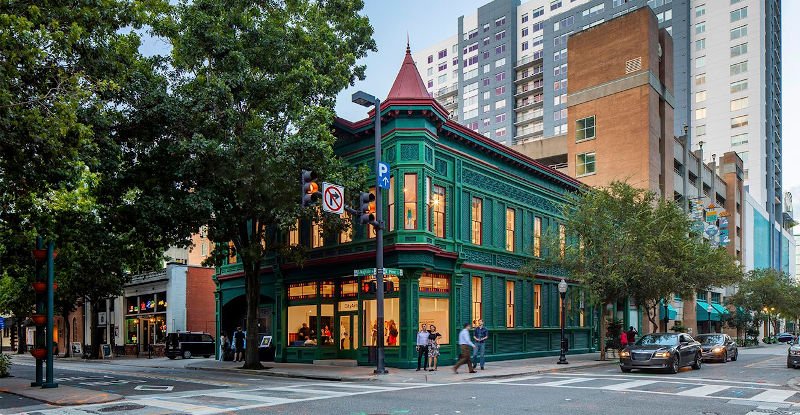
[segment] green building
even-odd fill
[[[563,232],[559,210],[566,194],[580,189],[580,182],[540,164],[453,121],[446,110],[428,94],[408,49],[400,70],[386,100],[381,104],[383,160],[391,165],[391,190],[382,190],[385,207],[385,267],[401,270],[403,274],[386,277],[395,284],[385,301],[385,353],[387,367],[416,367],[415,337],[421,323],[435,324],[442,335],[440,364],[448,364],[457,360],[457,335],[463,323],[483,319],[489,331],[486,347],[487,361],[557,354],[560,346],[558,281],[562,278],[549,275],[519,276],[518,267],[537,256],[542,234],[549,230]],[[360,289],[373,275],[355,276],[355,270],[375,268],[375,232],[356,223],[351,233],[330,237],[322,236],[318,225],[301,222],[298,230],[286,233],[289,242],[309,246],[309,257],[302,267],[274,261],[263,269],[259,315],[260,332],[272,335],[278,362],[311,362],[318,359],[355,359],[360,364],[370,364],[376,341],[376,298]],[[216,270],[217,337],[245,324],[244,281],[241,264],[233,262]],[[367,165],[374,171],[374,119],[372,115],[358,122],[335,119],[336,153],[356,165]],[[596,318],[573,286],[567,294],[566,322],[571,354],[593,351]]]

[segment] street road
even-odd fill
[[[686,368],[676,375],[655,372],[622,374],[615,364],[591,369],[493,380],[469,381],[468,374],[464,373],[463,382],[408,384],[332,382],[232,374],[175,368],[171,369],[106,365],[95,363],[61,363],[56,366],[57,381],[61,384],[117,393],[126,396],[125,400],[107,404],[64,408],[50,406],[0,393],[0,414],[20,413],[37,414],[164,414],[180,413],[199,414],[235,413],[240,414],[444,414],[500,414],[523,413],[550,414],[699,414],[770,415],[800,414],[800,389],[795,386],[800,380],[800,370],[786,369],[785,364],[786,347],[741,350],[739,362],[706,363],[699,372]],[[33,377],[33,366],[14,364],[11,373],[20,377]],[[491,370],[491,363],[487,363],[487,373]]]

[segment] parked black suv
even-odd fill
[[[202,332],[175,332],[168,333],[166,343],[164,355],[170,359],[174,359],[179,356],[185,359],[191,358],[193,356],[202,356],[207,358],[215,354],[215,343],[214,339],[210,334]]]

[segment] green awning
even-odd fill
[[[714,304],[712,303],[711,305],[721,316],[729,314],[729,311],[723,306],[719,304]]]
[[[672,305],[668,304],[667,306],[668,314],[668,319],[671,320],[675,320],[677,316],[677,311]],[[664,309],[663,302],[659,307],[660,320],[664,320]]]
[[[696,311],[697,321],[720,321],[721,317],[719,312],[713,307],[706,302],[698,300],[696,303]]]

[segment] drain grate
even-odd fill
[[[102,413],[109,412],[113,412],[130,411],[137,410],[145,408],[145,405],[133,404],[120,404],[116,405],[108,406],[98,409],[97,411]]]

